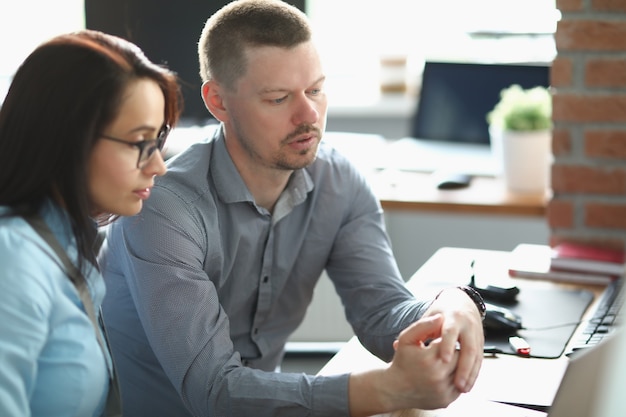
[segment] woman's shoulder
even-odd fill
[[[48,278],[53,271],[57,269],[55,261],[51,257],[51,252],[47,252],[46,244],[28,224],[25,220],[19,217],[8,217],[0,219],[0,264],[2,268],[0,274],[2,285],[11,285],[15,288],[21,288],[29,291],[44,287],[49,287],[51,283]]]
[[[7,216],[5,217],[0,217],[0,246],[2,249],[1,255],[9,252],[13,253],[25,245],[29,245],[36,241],[37,234],[23,218],[19,216]]]

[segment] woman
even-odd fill
[[[166,169],[160,152],[170,128],[179,120],[180,92],[173,73],[150,62],[136,46],[124,40],[98,32],[87,30],[55,37],[36,48],[18,69],[0,111],[0,331],[0,416],[101,416],[105,411],[112,372],[111,358],[98,323],[100,305],[105,293],[104,283],[96,262],[97,227],[108,223],[118,216],[137,214],[150,193],[155,176],[164,174]],[[81,295],[80,282],[85,282],[88,290]]]

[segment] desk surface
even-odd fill
[[[474,177],[468,188],[452,190],[440,190],[435,187],[429,173],[402,171],[383,171],[373,173],[370,177],[370,181],[383,206],[387,210],[426,210],[444,212],[460,213],[510,215],[540,217],[545,216],[546,206],[549,195],[539,194],[514,194],[506,190],[502,178],[495,177],[479,176]]]
[[[506,403],[535,405],[545,407],[551,405],[568,363],[568,358],[548,359],[525,358],[508,355],[485,356],[479,377],[471,393],[461,397],[460,402],[451,409],[461,411],[468,402],[489,400],[489,405],[493,401]],[[482,265],[480,273],[489,273],[493,278],[499,277],[504,281],[511,279],[525,286],[548,287],[554,286],[561,287],[581,288],[580,285],[556,283],[541,281],[515,279],[509,278],[507,266],[510,253],[501,251],[480,250],[457,248],[441,248],[414,275],[406,284],[413,293],[433,295],[438,289],[428,284],[442,277],[459,274],[467,276],[468,266],[472,260],[476,260],[476,266]],[[352,338],[327,364],[319,373],[323,375],[351,372],[379,366],[382,362],[366,350],[356,338]],[[437,412],[406,411],[402,413],[394,413],[393,416],[439,416]],[[517,406],[500,415],[514,416],[521,415],[545,415],[545,413],[535,414],[528,410],[523,410],[523,414],[516,414]],[[583,286],[598,295],[602,290],[603,286]],[[447,413],[444,416],[452,416],[457,414]]]
[[[423,210],[494,215],[507,215],[543,217],[550,196],[546,193],[512,193],[507,190],[501,177],[490,175],[475,175],[469,187],[455,190],[438,190],[429,170],[446,162],[442,160],[443,155],[448,155],[448,163],[463,171],[467,169],[488,172],[495,171],[488,147],[464,144],[455,145],[447,144],[437,144],[431,141],[418,141],[407,138],[396,140],[386,140],[378,135],[371,135],[340,132],[326,132],[325,139],[355,163],[367,176],[384,209],[409,210],[417,211]],[[425,170],[408,168],[413,166],[413,160]],[[482,164],[490,166],[482,168],[474,167]]]

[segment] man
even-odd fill
[[[384,228],[381,206],[360,173],[344,158],[321,142],[327,108],[322,68],[305,15],[285,2],[268,0],[243,0],[230,3],[208,19],[198,46],[203,79],[202,96],[209,111],[222,123],[215,136],[175,157],[139,216],[118,222],[111,229],[102,260],[108,288],[104,312],[121,385],[125,416],[331,416],[344,415],[361,416],[408,408],[442,408],[473,386],[481,364],[484,339],[478,305],[464,290],[453,288],[442,291],[434,301],[418,301],[407,291],[397,269]],[[356,335],[369,350],[390,363],[385,367],[365,372],[325,377],[274,372],[281,362],[285,341],[301,322],[319,276],[325,269],[334,283]]]

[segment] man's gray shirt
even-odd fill
[[[395,262],[385,229],[381,205],[361,174],[343,156],[322,142],[315,163],[293,173],[272,214],[256,204],[228,154],[221,128],[211,139],[194,145],[168,162],[168,173],[159,179],[141,213],[112,223],[101,257],[107,288],[103,311],[120,380],[125,416],[327,416],[348,415],[348,375],[318,376],[274,372],[282,359],[285,342],[302,321],[321,273],[326,270],[344,304],[347,318],[363,345],[379,357],[389,361],[393,354],[392,342],[401,330],[421,315],[427,304],[417,302],[404,285]]]

